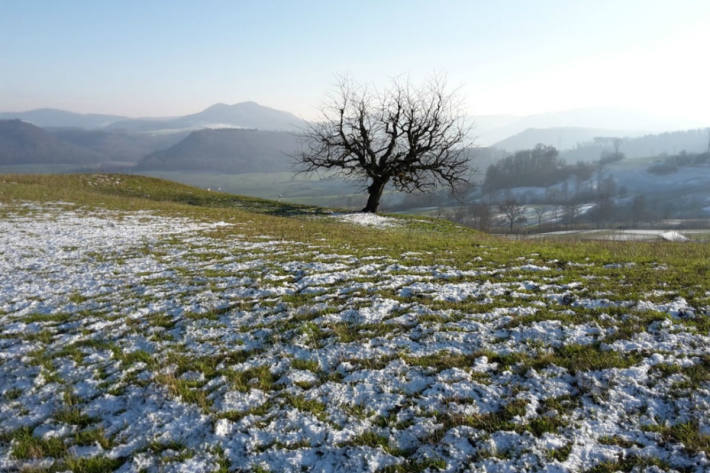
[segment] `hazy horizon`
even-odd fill
[[[367,2],[333,8],[327,2],[290,3],[230,2],[214,1],[204,6],[189,2],[126,2],[107,4],[77,1],[56,2],[29,0],[5,2],[0,24],[0,66],[4,72],[0,82],[0,110],[14,112],[43,108],[138,117],[178,116],[197,112],[213,104],[252,101],[312,120],[339,75],[347,74],[359,81],[383,88],[392,77],[407,77],[416,83],[436,74],[445,75],[466,101],[466,113],[476,116],[507,115],[520,117],[537,114],[591,108],[619,108],[683,123],[679,126],[710,125],[710,94],[705,93],[710,64],[703,60],[709,40],[710,3],[699,1],[663,2],[637,1],[599,2],[592,6],[559,1],[529,2],[518,0],[495,5],[452,2],[432,4],[425,2]]]

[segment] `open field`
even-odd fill
[[[138,176],[100,175],[36,176],[0,175],[0,470],[107,472],[320,471],[574,472],[657,471],[703,472],[710,470],[710,245],[704,243],[515,241],[492,237],[443,221],[401,216],[364,220],[323,209],[240,197]]]

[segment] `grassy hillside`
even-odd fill
[[[212,192],[153,178],[117,175],[1,175],[0,188],[0,470],[63,471],[316,471],[534,471],[587,471],[708,471],[710,459],[710,245],[693,243],[506,241],[440,220],[396,215],[363,220],[326,209]]]
[[[176,213],[200,219],[236,219],[255,212],[267,214],[276,218],[264,218],[254,222],[253,233],[274,232],[284,238],[303,238],[310,242],[313,238],[336,238],[334,245],[345,243],[366,250],[374,246],[389,252],[426,250],[447,252],[450,260],[463,264],[480,253],[479,246],[492,238],[501,249],[496,258],[511,259],[534,252],[539,252],[542,258],[587,259],[599,263],[615,262],[621,259],[643,263],[654,262],[674,265],[667,270],[687,272],[710,270],[710,246],[665,243],[583,242],[536,242],[496,239],[483,233],[442,220],[414,217],[396,216],[409,224],[384,231],[362,228],[354,235],[351,228],[336,222],[314,221],[303,217],[313,213],[325,213],[327,209],[210,191],[161,179],[130,175],[83,175],[0,175],[0,200],[5,201],[16,199],[45,200],[67,200],[81,205],[96,206],[126,210],[142,209]],[[296,214],[297,218],[277,218]],[[705,282],[710,281],[709,272]]]

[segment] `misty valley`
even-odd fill
[[[520,131],[489,146],[468,145],[464,152],[469,163],[468,183],[455,189],[409,194],[387,186],[382,199],[382,209],[390,212],[441,217],[488,232],[574,238],[654,239],[668,231],[680,232],[681,238],[706,240],[710,208],[710,129],[699,129],[650,133],[577,127],[520,128],[543,121],[540,117],[528,117],[506,127],[486,128],[487,119],[482,120],[482,133],[486,138],[507,131]],[[218,104],[196,114],[166,119],[132,119],[46,110],[0,114],[0,149],[0,169],[4,172],[122,172],[165,178],[209,189],[312,205],[322,205],[354,210],[363,206],[363,182],[344,179],[335,171],[301,173],[295,157],[302,148],[307,123],[291,114],[247,102],[231,105]],[[476,118],[472,117],[473,131],[478,131]]]

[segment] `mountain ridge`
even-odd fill
[[[214,104],[199,112],[168,119],[128,119],[115,122],[109,125],[106,129],[139,132],[175,131],[194,130],[208,128],[242,128],[266,130],[280,130],[295,131],[302,128],[306,122],[288,112],[260,105],[252,101],[230,104],[220,103]]]
[[[532,148],[539,143],[552,146],[561,151],[575,148],[581,143],[585,143],[593,140],[599,137],[612,137],[627,138],[633,136],[637,136],[634,133],[615,130],[581,127],[550,127],[548,128],[528,128],[514,135],[508,137],[492,145],[494,147],[511,152]]]
[[[244,129],[204,129],[192,132],[181,141],[167,149],[155,152],[142,159],[136,166],[136,171],[161,170],[174,170],[200,172],[208,171],[229,173],[268,172],[290,171],[292,167],[290,156],[300,149],[301,138],[293,133],[281,131]]]
[[[18,119],[11,120],[0,120],[0,165],[27,164],[75,164],[79,165],[96,164],[107,160],[105,156],[100,153],[68,143],[52,135],[40,127],[24,122]]]
[[[85,128],[101,128],[111,123],[126,118],[119,115],[88,113],[80,113],[52,108],[41,108],[20,112],[0,112],[0,120],[7,120],[18,119],[42,128],[58,126],[62,127]]]
[[[0,112],[0,119],[18,119],[39,127],[99,129],[118,130],[129,132],[154,132],[187,131],[205,128],[252,128],[268,130],[284,130],[295,131],[303,128],[306,121],[289,112],[261,105],[253,101],[245,101],[233,104],[215,103],[198,112],[184,115],[168,117],[129,117],[118,115],[86,113],[80,113],[51,108],[42,108],[19,112]]]

